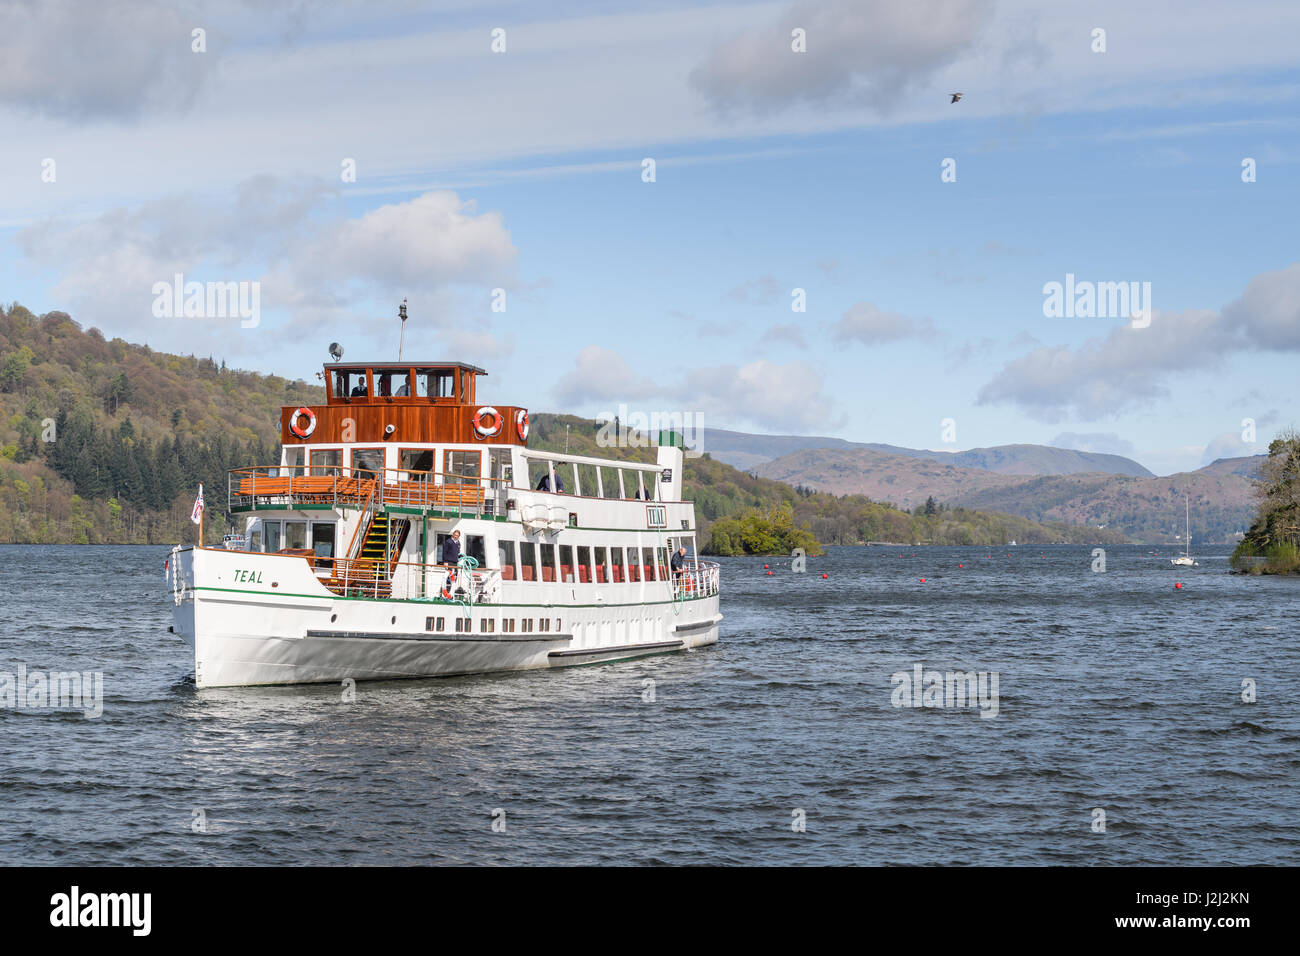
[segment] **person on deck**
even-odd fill
[[[543,491],[551,491],[550,480],[550,472],[543,474],[536,487],[536,490]],[[561,474],[556,470],[555,477],[555,489],[556,493],[563,493],[565,490]]]
[[[455,530],[449,538],[444,541],[442,548],[442,563],[446,565],[456,566],[461,556],[460,537],[460,530]]]
[[[686,558],[687,553],[685,547],[680,547],[673,556],[670,563],[673,574],[678,577],[685,575],[689,568]]]

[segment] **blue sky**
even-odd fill
[[[0,250],[0,297],[42,312],[59,308],[108,334],[269,372],[310,377],[336,339],[351,358],[396,358],[398,301],[411,300],[406,354],[474,361],[489,368],[488,399],[591,415],[618,408],[699,413],[707,425],[951,449],[1031,441],[1130,455],[1160,474],[1197,467],[1217,457],[1256,452],[1297,416],[1294,393],[1300,338],[1300,254],[1296,239],[1300,8],[1293,4],[1038,4],[951,0],[710,4],[348,4],[269,15],[256,3],[55,3],[0,3]],[[1152,321],[1141,329],[1123,317],[1045,318],[1043,286],[1070,273],[1082,281],[1151,283]],[[155,318],[152,286],[181,272],[189,282],[259,282],[260,322],[250,329],[229,317]],[[506,311],[492,311],[492,289],[505,289]],[[791,311],[792,290],[804,289],[806,312]],[[940,180],[944,159],[955,160],[956,181]],[[493,29],[505,30],[505,52],[492,52]],[[1243,418],[1256,422],[1256,442],[1243,441]],[[944,442],[940,421],[951,418],[957,440]],[[1254,159],[1256,181],[1242,182],[1244,159]],[[339,176],[351,158],[356,182]]]

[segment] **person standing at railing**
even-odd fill
[[[686,551],[685,547],[680,547],[673,555],[670,563],[675,582],[680,585],[689,568],[686,558]]]

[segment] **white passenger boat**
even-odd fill
[[[587,664],[678,651],[716,643],[720,619],[718,565],[698,560],[694,503],[682,500],[683,454],[679,435],[661,435],[655,463],[561,455],[527,448],[528,414],[524,407],[479,405],[475,387],[484,370],[464,363],[418,362],[335,364],[325,365],[326,405],[282,409],[282,460],[275,466],[236,469],[229,474],[227,508],[246,522],[238,549],[176,546],[167,565],[174,610],[173,630],[193,645],[196,686],[209,687],[423,677]],[[452,563],[443,548],[457,530],[463,555]],[[680,571],[671,565],[678,547],[688,552]]]

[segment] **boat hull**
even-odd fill
[[[720,618],[717,595],[682,601],[618,601],[633,596],[617,587],[563,586],[556,589],[574,595],[574,603],[511,603],[511,590],[503,589],[500,602],[467,607],[457,603],[337,596],[322,586],[302,559],[204,549],[180,549],[172,555],[173,630],[193,645],[196,686],[202,688],[432,677],[583,665],[682,651],[717,643]],[[503,632],[503,620],[512,619],[518,628],[525,617],[539,630]],[[454,630],[458,618],[469,622],[465,631]],[[433,629],[439,618],[445,630]]]

